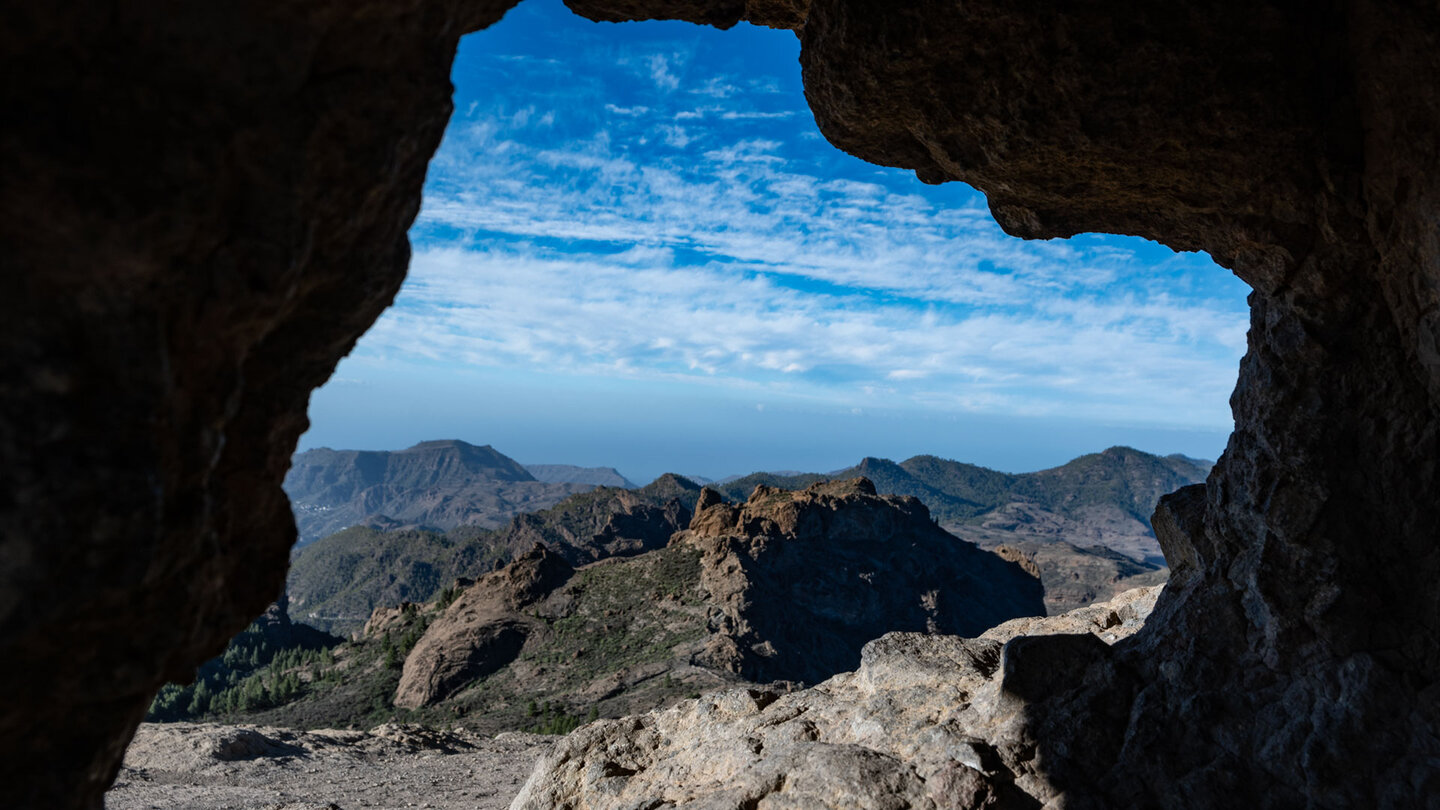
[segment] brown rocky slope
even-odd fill
[[[1019,540],[997,546],[990,550],[1005,559],[1015,561],[1041,580],[1047,612],[1052,615],[1060,614],[1097,602],[1107,601],[1118,594],[1137,588],[1163,584],[1169,576],[1168,568],[1142,562],[1103,546],[1080,547],[1066,542],[1038,542],[1031,540]]]
[[[458,577],[474,578],[542,544],[576,567],[605,557],[631,555],[665,546],[672,534],[688,525],[700,487],[681,477],[669,473],[635,490],[601,486],[571,496],[548,509],[516,516],[500,529],[488,530],[466,525],[442,534],[421,529],[382,531],[356,526],[305,546],[296,553],[286,582],[294,609],[306,622],[335,632],[348,633],[358,628],[376,607],[431,600]]]
[[[120,777],[104,799],[109,810],[321,810],[338,807],[427,807],[471,810],[510,807],[529,778],[520,806],[606,807],[638,795],[647,800],[707,795],[703,778],[722,779],[731,793],[763,800],[794,799],[807,782],[857,787],[846,806],[865,806],[861,798],[894,803],[895,779],[856,785],[860,778],[881,771],[873,766],[857,773],[820,768],[837,758],[820,752],[845,744],[849,761],[867,763],[911,776],[946,765],[945,742],[977,755],[970,761],[981,767],[982,742],[945,733],[922,735],[931,725],[921,715],[949,709],[954,700],[983,703],[994,698],[958,698],[958,685],[989,687],[963,654],[1014,634],[1090,633],[1110,644],[1134,632],[1155,600],[1152,590],[1131,593],[1107,605],[1095,605],[1067,616],[1016,620],[977,640],[897,634],[868,645],[858,671],[837,676],[829,693],[812,690],[791,696],[763,687],[737,683],[638,719],[652,733],[636,742],[632,725],[610,721],[592,725],[566,739],[510,732],[492,738],[469,729],[466,720],[447,732],[388,722],[367,731],[324,729],[306,732],[260,725],[146,724],[127,751]],[[597,741],[614,742],[595,778],[577,788],[566,781],[602,753]],[[753,767],[759,752],[725,744],[740,739],[766,742],[763,749],[786,752],[766,767]],[[862,675],[883,687],[867,699],[855,685]],[[793,773],[787,792],[773,776],[780,766]],[[966,779],[939,782],[942,791],[966,786]],[[838,743],[837,731],[852,735],[847,743]],[[863,712],[869,724],[855,724]]]

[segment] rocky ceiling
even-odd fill
[[[984,191],[1001,226],[1023,238],[1108,230],[1207,251],[1253,286],[1250,343],[1232,401],[1237,429],[1206,487],[1169,498],[1156,520],[1177,573],[1145,631],[1088,667],[1086,689],[1031,702],[1027,745],[1065,806],[1274,807],[1415,806],[1440,796],[1440,468],[1440,9],[1432,2],[933,0],[568,0],[575,11],[602,21],[665,16],[724,26],[744,18],[798,32],[807,97],[827,138],[865,160],[912,169],[927,183],[961,179]],[[0,403],[0,806],[96,809],[154,689],[216,652],[279,592],[294,531],[280,482],[305,421],[307,397],[391,300],[403,279],[423,175],[450,113],[448,72],[459,35],[497,21],[511,0],[332,0],[112,3],[78,0],[61,4],[8,2],[0,39],[1,134]]]

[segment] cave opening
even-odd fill
[[[999,2],[570,0],[599,18],[670,17],[712,22],[782,18],[800,31],[809,102],[830,142],[878,164],[908,166],[927,180],[962,179],[983,190],[1005,231],[1039,239],[1089,231],[1133,233],[1210,254],[1250,284],[1251,329],[1232,402],[1236,428],[1207,488],[1168,502],[1168,538],[1188,566],[1182,587],[1167,589],[1143,645],[1085,659],[1088,691],[1038,703],[1009,761],[1044,763],[1033,796],[1105,806],[1157,806],[1180,794],[1193,807],[1412,806],[1438,794],[1436,689],[1440,515],[1437,212],[1440,22],[1423,3],[1046,5],[1042,13]],[[4,369],[0,516],[5,558],[0,640],[8,660],[26,662],[5,672],[3,795],[8,806],[98,807],[152,690],[212,655],[272,599],[285,571],[292,521],[280,481],[305,422],[305,403],[399,290],[426,165],[450,116],[448,75],[458,35],[497,22],[507,2],[315,3],[128,6],[98,16],[87,8],[34,4],[17,9],[3,50],[8,133],[3,228],[8,273],[0,273],[0,324],[12,363]]]
[[[677,22],[591,23],[554,1],[522,3],[494,26],[462,38],[453,71],[455,113],[427,177],[408,279],[397,298],[311,400],[311,428],[299,446],[392,450],[430,439],[459,437],[494,446],[526,463],[554,462],[615,467],[639,484],[671,471],[714,479],[761,470],[832,470],[869,456],[897,459],[930,453],[1013,473],[1042,469],[1115,445],[1214,460],[1233,426],[1227,405],[1247,328],[1245,285],[1202,253],[1178,253],[1138,238],[1085,234],[1067,240],[1025,241],[1006,235],[988,214],[984,195],[961,183],[922,185],[911,172],[864,163],[828,145],[802,94],[795,34],[744,23],[727,31]]]

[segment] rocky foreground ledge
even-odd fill
[[[834,677],[810,689],[783,695],[758,687],[713,693],[647,714],[592,723],[563,738],[511,733],[489,739],[463,730],[441,731],[387,724],[370,731],[317,730],[305,732],[254,726],[144,724],[126,754],[124,767],[106,799],[106,810],[348,810],[352,808],[531,809],[552,808],[905,808],[1038,807],[1049,799],[1041,761],[1023,730],[1024,694],[1049,688],[1045,680],[1080,685],[1097,650],[1131,635],[1144,624],[1163,585],[1127,591],[1114,599],[1057,616],[1014,619],[975,638],[892,632],[865,646],[859,670]],[[1026,655],[1027,683],[1006,682],[1007,660]],[[1018,774],[1001,762],[1030,761]],[[1041,646],[1028,641],[1055,635]]]
[[[1082,687],[1090,664],[1103,656],[1103,648],[1138,631],[1151,611],[1163,585],[1126,592],[1115,599],[1058,616],[1011,620],[974,639],[893,632],[865,646],[858,671],[838,675],[808,690],[783,695],[757,688],[715,693],[639,716],[595,722],[562,739],[543,757],[512,806],[515,810],[657,808],[913,808],[1037,807],[1058,799],[1042,774],[1045,766],[1024,726],[1027,699],[1050,689]],[[1007,665],[1024,657],[1024,684]],[[1004,763],[1027,762],[1015,770]]]

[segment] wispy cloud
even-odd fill
[[[1134,419],[1172,425],[1223,426],[1245,332],[1245,307],[1234,289],[1205,280],[1224,271],[1192,258],[1142,259],[1124,242],[1085,240],[1025,243],[1002,234],[976,195],[936,193],[904,175],[859,164],[812,140],[801,110],[760,104],[776,87],[724,74],[691,82],[683,49],[662,49],[611,69],[645,77],[655,88],[643,100],[605,103],[598,117],[588,96],[520,107],[499,99],[450,131],[427,186],[410,279],[396,305],[363,341],[361,351],[392,357],[714,385],[822,400],[851,408],[904,405],[929,409]]]
[[[613,104],[608,103],[603,107],[607,112],[618,115],[629,116],[638,116],[647,114],[649,111],[649,107],[639,105],[631,107],[623,107]]]
[[[646,58],[645,63],[648,68],[650,77],[661,90],[673,91],[679,88],[680,80],[672,71],[674,64],[679,61],[678,55],[670,54],[653,54]]]

